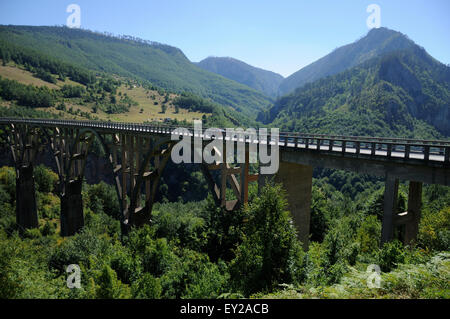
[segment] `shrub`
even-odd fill
[[[405,258],[405,254],[403,244],[397,240],[393,240],[393,241],[385,243],[378,253],[378,263],[380,267],[383,272],[388,272],[399,264],[404,262]]]
[[[98,288],[96,290],[96,297],[100,299],[124,299],[131,298],[131,290],[128,285],[122,283],[117,277],[116,272],[107,265],[105,265],[101,273],[96,280],[96,284],[98,284]]]
[[[54,248],[50,253],[49,264],[50,268],[57,271],[61,274],[65,272],[65,267],[70,264],[82,264],[89,265],[91,261],[90,257],[100,260],[111,254],[111,245],[105,237],[106,236],[100,236],[88,229],[84,228],[80,233],[62,242],[62,244]]]
[[[176,203],[164,203],[154,208],[153,217],[152,219],[154,223],[157,237],[163,237],[168,239],[169,241],[176,240],[179,246],[196,250],[200,250],[206,246],[206,233],[205,220],[199,216],[201,207],[196,203],[183,204],[179,202]]]
[[[94,185],[87,185],[87,197],[86,199],[87,205],[93,212],[103,212],[109,216],[118,217],[120,214],[120,209],[116,191],[113,186],[109,185],[102,181],[98,184]]]
[[[36,188],[36,190],[40,192],[49,193],[53,191],[54,189],[54,185],[57,183],[58,179],[58,175],[43,165],[39,165],[34,168],[34,176]]]
[[[57,218],[59,217],[60,209],[60,201],[59,197],[51,193],[42,193],[38,192],[37,195],[37,200],[38,212],[41,218],[51,218],[49,219]]]
[[[372,254],[377,252],[379,248],[380,237],[381,233],[381,224],[378,220],[376,215],[368,215],[365,219],[359,228],[357,232],[357,241],[359,244],[361,253],[365,253]]]
[[[56,228],[54,223],[47,221],[46,221],[44,225],[40,228],[40,233],[41,231],[42,236],[47,236],[52,235],[56,233]]]
[[[419,245],[427,249],[431,250],[435,250],[446,251],[450,250],[450,207],[446,207],[437,212],[425,211],[420,223],[419,228],[418,241]]]
[[[111,258],[111,268],[116,272],[119,279],[124,283],[129,284],[142,276],[142,267],[140,258],[134,258],[127,248],[119,244],[114,247],[114,252]]]
[[[11,200],[15,200],[16,190],[16,179],[15,170],[11,167],[10,167],[5,166],[0,168],[0,183],[4,188],[10,196]]]
[[[225,267],[220,267],[216,264],[210,262],[207,255],[188,249],[181,249],[178,258],[172,261],[166,271],[161,277],[161,283],[164,298],[216,298],[227,288],[226,284],[229,278],[227,273]]]
[[[246,295],[261,291],[270,291],[279,284],[297,282],[301,269],[301,263],[302,249],[296,235],[290,214],[286,209],[287,204],[285,194],[280,185],[267,185],[262,189],[261,196],[251,203],[247,209],[249,220],[244,230],[244,239],[241,245],[236,249],[236,258],[231,262],[230,271],[235,287],[240,290]]]
[[[159,279],[154,277],[148,273],[144,273],[140,279],[133,283],[132,287],[132,292],[133,298],[142,299],[156,299],[161,297],[162,289],[161,284]]]

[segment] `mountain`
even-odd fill
[[[370,30],[366,36],[360,39],[355,42],[338,48],[329,54],[289,76],[280,84],[279,91],[280,95],[285,95],[306,84],[327,76],[333,75],[348,69],[377,56],[398,50],[410,48],[415,46],[414,42],[409,39],[402,33],[385,28],[377,28]]]
[[[151,42],[128,36],[117,37],[85,30],[63,27],[31,26],[0,26],[0,42],[12,43],[17,46],[31,48],[39,53],[82,67],[99,72],[105,72],[127,77],[147,80],[157,86],[177,92],[190,92],[225,106],[230,106],[237,110],[254,117],[255,112],[271,103],[271,99],[261,93],[246,86],[213,73],[203,70],[189,61],[180,49],[159,43]]]
[[[196,63],[200,68],[220,75],[224,77],[248,86],[269,96],[273,97],[277,96],[279,86],[284,78],[280,75],[276,73],[251,66],[246,63],[236,59],[228,57],[209,57],[197,63]]]
[[[334,134],[377,136],[397,136],[427,138],[450,137],[450,68],[434,59],[422,47],[414,46],[407,49],[392,52],[374,58],[341,73],[306,84],[293,93],[278,100],[271,109],[259,114],[259,119],[285,130]]]

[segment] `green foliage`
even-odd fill
[[[215,264],[210,262],[207,255],[187,249],[184,249],[179,252],[178,258],[174,259],[167,271],[161,276],[161,284],[163,288],[163,298],[216,298],[226,289],[226,285],[229,279],[226,273],[222,263]]]
[[[328,204],[326,195],[323,190],[316,186],[313,186],[312,194],[311,213],[311,221],[310,226],[311,240],[321,242],[323,239],[327,230],[328,218],[327,214],[330,208]]]
[[[236,249],[236,258],[231,262],[230,271],[236,287],[246,295],[259,291],[269,291],[281,283],[298,282],[298,275],[301,270],[301,262],[302,250],[296,236],[296,232],[291,222],[289,212],[285,210],[287,205],[284,193],[279,185],[274,186],[265,186],[262,190],[261,197],[256,199],[253,203],[249,205],[247,215],[249,219],[244,231],[244,238],[242,244]]]
[[[98,287],[96,290],[96,298],[105,299],[124,299],[131,298],[131,289],[127,285],[122,283],[121,281],[117,279],[117,275],[114,270],[107,265],[106,264],[98,277]]]
[[[156,231],[156,236],[160,238],[166,238],[170,241],[176,241],[179,246],[197,250],[203,249],[206,245],[207,235],[206,233],[207,229],[204,218],[200,218],[203,207],[197,203],[193,203],[183,204],[179,202],[177,203],[168,203],[157,205],[154,209],[152,219],[154,223]]]
[[[55,96],[53,92],[48,88],[46,86],[38,87],[31,85],[25,85],[18,82],[14,80],[2,79],[0,76],[0,96],[4,99],[9,101],[16,100],[19,105],[30,107],[49,107],[54,105]]]
[[[402,264],[394,271],[382,276],[383,288],[389,292],[391,296],[408,296],[412,298],[446,299],[450,298],[450,254],[447,252],[434,255],[429,262],[417,265],[407,264]]]
[[[308,251],[303,252],[297,238],[286,204],[285,196],[280,185],[267,185],[259,195],[255,187],[251,188],[248,206],[231,214],[215,206],[211,197],[201,202],[182,202],[154,204],[152,224],[132,229],[126,238],[120,239],[120,224],[115,213],[117,200],[114,188],[104,183],[84,186],[85,226],[78,235],[62,238],[58,232],[59,200],[51,191],[56,177],[49,169],[39,166],[35,168],[38,212],[40,216],[40,228],[25,231],[19,236],[15,222],[14,200],[15,184],[15,170],[7,167],[0,168],[0,297],[9,298],[228,298],[232,297],[275,298],[448,298],[448,253],[436,251],[448,249],[447,239],[450,193],[446,188],[424,186],[423,217],[420,227],[418,246],[404,247],[399,241],[389,242],[379,249],[380,223],[376,215],[366,208],[374,203],[363,193],[357,194],[352,202],[327,181],[332,174],[324,174],[314,181],[312,211],[320,225],[316,230],[316,240],[310,243]],[[363,180],[354,181],[352,176],[336,175],[331,178],[336,186],[359,182],[372,185],[367,194],[375,192],[374,199],[382,193],[382,184]],[[380,289],[367,289],[368,264],[379,264],[383,272]],[[81,269],[81,289],[68,289],[66,285],[68,264],[78,264]]]
[[[195,111],[207,113],[213,113],[215,107],[214,103],[211,102],[207,100],[201,98],[189,93],[183,93],[182,95],[176,98],[173,102],[174,105],[180,108],[187,109],[191,111]]]
[[[121,245],[116,245],[110,261],[111,267],[117,274],[118,278],[124,283],[129,284],[138,280],[138,286],[141,285],[139,282],[139,278],[146,275],[143,272],[142,262],[140,258],[134,258],[130,250],[125,247]],[[144,280],[142,284],[147,285]]]
[[[361,253],[373,254],[378,251],[379,246],[380,242],[381,228],[381,224],[378,220],[376,215],[368,215],[362,223],[357,232],[357,237],[356,239],[360,246]]]
[[[81,97],[85,94],[86,90],[85,91],[84,87],[76,85],[71,85],[65,84],[61,89],[61,91],[62,95],[66,98],[77,98]]]
[[[207,200],[207,205],[202,212],[201,216],[205,220],[206,236],[207,243],[206,244],[205,250],[212,261],[222,260],[229,261],[235,258],[235,248],[241,244],[243,236],[243,230],[245,226],[245,222],[248,221],[248,215],[242,210],[238,210],[231,214],[225,210],[217,207],[210,195]]]
[[[398,264],[404,262],[405,258],[405,249],[402,243],[397,240],[393,240],[395,241],[389,242],[384,244],[378,255],[378,263],[382,271],[387,272],[394,268]]]
[[[7,39],[3,37],[0,37],[0,56],[7,56],[8,60],[12,60],[17,64],[26,65],[29,70],[33,68],[37,70],[36,75],[51,83],[55,83],[55,78],[50,74],[58,74],[64,78],[66,76],[70,77],[73,81],[84,84],[88,84],[94,81],[95,77],[91,73],[80,67],[76,67],[70,64],[64,63],[57,59],[50,57],[51,55],[42,54],[33,49],[28,48],[19,44],[19,42],[5,40]],[[47,46],[46,50],[51,49]]]
[[[58,175],[43,165],[39,165],[33,168],[34,178],[35,182],[37,191],[47,193],[53,192],[55,186],[58,180]]]
[[[0,116],[5,117],[11,117],[34,118],[58,118],[60,117],[56,114],[50,113],[45,111],[41,111],[34,109],[17,105],[13,107],[14,108],[0,106]]]
[[[4,166],[0,168],[0,183],[9,196],[9,199],[14,200],[16,195],[16,178],[14,169],[10,167]]]
[[[345,216],[335,220],[331,223],[322,243],[313,242],[303,260],[304,267],[304,271],[302,275],[303,279],[307,284],[314,285],[326,285],[338,282],[348,270],[348,266],[355,264],[360,248],[359,243],[355,240],[356,234],[356,229],[358,226],[358,220],[357,216]]]
[[[45,81],[50,83],[55,84],[57,83],[56,78],[49,72],[41,68],[37,68],[39,69],[36,69],[35,76]]]
[[[442,209],[437,212],[427,211],[427,209],[424,213],[419,226],[419,230],[418,239],[419,245],[429,250],[446,251],[450,251],[450,206]]]
[[[119,203],[116,190],[112,185],[109,185],[104,182],[100,182],[99,184],[91,185],[86,186],[86,196],[85,198],[86,202],[86,206],[90,208],[94,212],[103,212],[109,216],[118,217],[120,213]]]
[[[145,273],[142,277],[135,282],[132,287],[133,298],[140,299],[157,299],[161,297],[162,289],[161,284],[159,279],[154,277],[150,273]]]
[[[56,271],[61,275],[65,270],[66,266],[73,264],[79,264],[90,265],[92,261],[91,257],[101,260],[111,253],[111,247],[107,240],[104,236],[100,236],[91,230],[84,228],[82,232],[74,236],[68,240],[63,241],[61,245],[55,247],[50,256],[49,261],[49,265],[51,269]]]
[[[255,295],[256,298],[295,299],[318,298],[323,299],[370,299],[376,298],[391,299],[397,298],[406,299],[448,299],[450,288],[449,284],[450,280],[449,274],[450,266],[449,255],[447,252],[434,255],[429,261],[418,264],[400,264],[398,268],[388,273],[381,273],[380,288],[368,288],[367,281],[370,274],[366,270],[366,265],[360,269],[353,268],[342,278],[340,282],[332,285],[326,286],[313,287],[305,286],[297,288],[291,285],[287,285],[283,287],[284,289],[276,291],[270,294],[259,294]]]

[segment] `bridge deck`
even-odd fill
[[[288,151],[296,151],[317,152],[323,157],[332,155],[333,157],[340,156],[346,158],[360,157],[364,159],[380,160],[384,162],[389,161],[397,165],[406,164],[412,164],[417,166],[433,168],[444,168],[446,176],[450,166],[450,140],[423,140],[404,138],[369,137],[353,136],[346,136],[284,132],[279,132],[279,134],[271,136],[269,132],[268,139],[272,138],[278,142],[271,141],[270,145],[279,145],[281,152]],[[100,133],[132,133],[140,135],[155,134],[161,134],[169,136],[174,132],[178,135],[183,135],[179,127],[163,124],[144,124],[86,121],[46,119],[34,119],[0,118],[0,124],[22,124],[53,127],[92,129]],[[238,138],[233,138],[233,140],[247,143],[266,144],[264,140],[258,142],[258,134]],[[203,129],[201,134],[194,134],[193,127],[184,127],[190,133],[184,134],[193,137],[211,138],[206,133],[207,127]],[[218,129],[218,133],[223,135],[218,140],[230,140],[224,129]]]

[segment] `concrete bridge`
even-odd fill
[[[81,188],[87,156],[96,140],[109,161],[121,210],[122,232],[126,233],[131,226],[139,226],[150,221],[151,213],[160,178],[169,159],[171,150],[177,142],[171,140],[171,132],[183,133],[173,126],[160,124],[141,124],[66,120],[1,118],[0,125],[6,133],[16,168],[16,210],[17,222],[21,229],[37,227],[38,223],[33,174],[33,164],[37,154],[49,144],[58,170],[61,202],[61,235],[70,237],[84,226]],[[397,233],[406,244],[416,239],[420,218],[422,183],[450,186],[450,141],[444,141],[291,133],[281,132],[270,145],[279,145],[280,165],[274,180],[282,183],[287,192],[289,208],[300,239],[306,248],[308,244],[310,221],[310,211],[313,167],[321,167],[346,170],[385,177],[384,210],[382,225],[382,243],[392,240]],[[243,136],[233,139],[233,143],[245,142],[245,162],[238,167],[229,165],[225,160],[214,164],[200,163],[201,167],[217,205],[231,211],[247,203],[249,182],[257,182],[261,188],[272,176],[257,174],[250,174],[249,151],[250,144],[261,144],[257,135]],[[409,181],[408,211],[397,215],[397,201],[399,180]],[[226,200],[226,188],[231,188],[235,196],[235,200]],[[227,139],[224,132],[218,139]],[[201,136],[206,135],[203,129]]]

